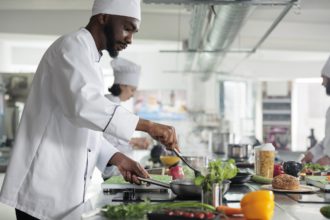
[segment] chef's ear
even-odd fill
[[[107,23],[110,18],[109,19],[110,16],[106,14],[98,14],[96,18],[99,24],[100,23],[102,25],[108,24]]]

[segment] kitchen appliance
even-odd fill
[[[237,161],[241,161],[248,160],[249,158],[250,152],[250,148],[251,146],[247,144],[229,144],[228,147],[228,158],[231,158],[236,160]]]
[[[150,190],[134,189],[118,190],[107,192],[114,195],[112,201],[115,202],[144,202],[142,201],[159,202],[172,201],[175,199],[175,195],[171,193],[167,193],[168,190],[163,188],[163,192],[162,190]]]
[[[228,146],[231,140],[233,140],[233,134],[229,133],[222,133],[218,131],[214,131],[212,134],[212,147],[213,153],[218,154],[227,154],[228,148]]]

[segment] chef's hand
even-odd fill
[[[308,163],[312,162],[312,160],[314,156],[309,150],[305,155],[305,156],[302,160],[301,162],[304,163]]]
[[[123,154],[124,153],[116,152],[113,157],[110,159],[109,164],[117,166],[118,169],[126,181],[131,182],[129,183],[141,184],[141,181],[136,177],[139,177],[148,178],[149,176],[148,172],[141,166],[141,164],[135,161]]]
[[[325,166],[330,165],[330,158],[328,156],[324,156],[318,160],[317,159],[317,163],[323,166]]]
[[[173,127],[166,125],[155,123],[147,120],[141,119],[140,118],[136,129],[138,130],[147,132],[151,137],[165,145],[168,150],[178,149],[178,145],[177,141],[176,134],[174,127]]]

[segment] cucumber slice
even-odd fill
[[[268,178],[256,175],[253,175],[251,179],[253,181],[257,183],[264,184],[271,184],[272,182],[272,178]]]

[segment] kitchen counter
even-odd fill
[[[326,220],[319,211],[321,207],[327,205],[324,203],[300,203],[294,200],[283,193],[275,193],[275,210],[273,220],[311,220],[309,219],[318,220]],[[259,185],[252,183],[248,183],[243,185],[232,185],[226,196],[229,201],[226,203],[230,206],[237,207],[239,206],[239,201],[244,194],[250,191],[254,191],[259,189]],[[114,204],[118,204],[120,202],[111,202],[116,195],[111,195],[102,193],[97,196],[89,200],[85,205],[84,210],[85,208],[84,214],[88,213],[88,210],[93,210],[102,206],[110,203]],[[83,218],[81,219],[88,220],[104,220],[108,219],[99,215]],[[320,191],[319,194],[324,194],[324,192]]]

